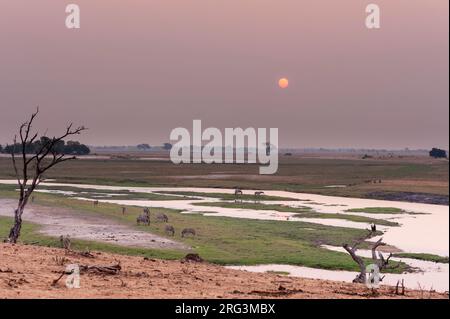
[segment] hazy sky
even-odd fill
[[[158,144],[168,140],[172,129],[179,126],[191,128],[193,119],[201,119],[204,126],[227,127],[279,127],[280,146],[316,147],[429,148],[433,146],[449,148],[449,83],[448,0],[306,0],[70,0],[0,0],[0,143],[10,142],[18,126],[38,104],[41,109],[39,129],[57,133],[68,120],[91,128],[80,139],[87,144],[116,145],[143,143]],[[365,27],[365,6],[376,2],[381,8],[381,30],[370,30]],[[75,3],[81,7],[81,30],[70,30],[65,27],[65,5]],[[291,85],[285,90],[278,89],[277,82],[280,77],[288,77]]]

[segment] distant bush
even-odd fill
[[[429,153],[430,156],[434,158],[447,158],[447,154],[445,150],[440,149],[436,148],[433,148]]]
[[[140,150],[150,150],[151,148],[152,147],[148,144],[145,143],[137,145],[137,148]]]

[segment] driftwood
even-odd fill
[[[366,264],[363,258],[362,258],[356,254],[359,245],[366,240],[372,237],[375,234],[371,231],[364,237],[358,240],[351,246],[348,244],[344,244],[343,247],[350,255],[354,261],[359,265],[360,272],[353,281],[355,283],[366,283]],[[389,261],[392,256],[392,253],[385,259],[382,253],[376,250],[381,246],[387,245],[382,241],[382,237],[378,241],[373,244],[371,248],[373,264],[377,265],[380,271],[389,268],[393,268],[388,265]],[[381,282],[384,277],[380,278]]]
[[[7,268],[4,270],[3,271],[0,267],[0,273],[13,273],[13,270],[9,268]]]
[[[203,262],[204,260],[197,254],[193,253],[189,253],[180,261],[185,262]]]
[[[80,274],[85,273],[97,274],[104,275],[116,275],[120,273],[121,269],[120,263],[111,266],[107,266],[91,265],[93,266],[85,265],[81,265],[79,266]],[[54,286],[66,275],[70,275],[74,272],[72,271],[65,271],[67,270],[60,272],[60,276],[54,280],[53,279],[52,286]]]
[[[91,266],[85,265],[81,265],[79,266],[80,270],[80,273],[90,273],[99,274],[114,275],[118,274],[121,270],[121,268],[120,263],[110,266],[101,266],[95,265]]]
[[[404,279],[402,279],[401,284],[402,289],[400,293],[399,290],[400,280],[398,280],[396,285],[395,292],[396,295],[403,295],[404,297],[405,293]]]
[[[54,286],[57,284],[64,275],[69,275],[73,273],[71,272],[70,272],[65,271],[61,272],[59,277],[57,279],[53,280],[51,285]]]
[[[86,258],[91,258],[91,259],[95,258],[95,254],[94,256],[89,250],[81,251],[70,250],[66,250],[66,255],[77,256],[85,257]]]

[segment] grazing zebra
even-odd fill
[[[259,201],[260,197],[265,193],[262,191],[255,191],[254,196],[255,194],[255,203]]]
[[[162,213],[158,213],[160,214],[157,214],[156,219],[159,221],[167,223],[168,221],[168,216]]]
[[[238,200],[239,195],[243,195],[243,191],[240,188],[236,187],[235,190],[234,194],[235,196],[235,202],[239,201]]]
[[[138,216],[136,220],[138,225],[140,225],[140,223],[144,223],[142,224],[149,226],[150,224],[150,213],[148,209],[146,208],[143,213]]]
[[[67,250],[70,250],[71,248],[71,242],[70,237],[69,235],[65,236],[61,235],[60,237],[61,247]]]
[[[185,236],[190,234],[190,235],[194,236],[196,235],[196,231],[194,229],[190,228],[186,228],[184,229],[183,229],[181,233],[181,237],[185,237]]]
[[[166,225],[165,227],[165,231],[167,234],[171,234],[171,236],[174,236],[175,235],[175,231],[174,227],[170,225]]]

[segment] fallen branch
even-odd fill
[[[56,285],[61,279],[64,275],[69,275],[73,273],[73,269],[72,271],[65,271],[61,272],[59,277],[52,282],[51,286],[56,286]]]
[[[79,256],[87,258],[95,258],[95,255],[94,255],[89,251],[88,250],[84,251],[66,250],[66,254],[68,254],[74,256]]]
[[[0,269],[0,273],[13,273],[13,270],[9,268],[7,268],[4,270]]]
[[[81,265],[79,266],[80,270],[80,273],[93,273],[102,274],[115,275],[119,273],[121,269],[120,263],[118,263],[118,264],[110,266],[99,266],[95,265],[91,266],[85,265]]]

